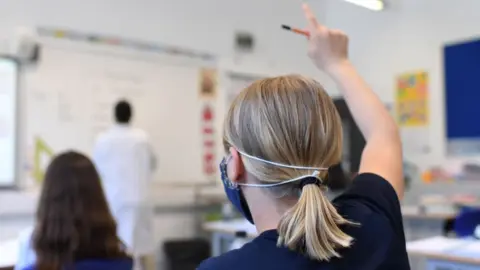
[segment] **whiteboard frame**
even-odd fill
[[[18,190],[20,185],[19,177],[21,168],[20,164],[20,160],[22,156],[20,152],[22,148],[21,145],[21,121],[19,121],[21,117],[21,104],[20,100],[21,96],[20,92],[21,90],[21,82],[20,78],[21,64],[16,58],[8,55],[0,55],[0,59],[9,60],[15,65],[16,75],[16,86],[14,98],[15,107],[14,118],[15,128],[14,135],[14,163],[13,165],[14,175],[12,183],[4,185],[0,185],[0,190]]]

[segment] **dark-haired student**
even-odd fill
[[[21,236],[19,258],[15,270],[58,270],[62,269],[89,270],[129,270],[133,268],[133,260],[124,252],[124,247],[116,233],[117,226],[110,212],[102,187],[99,176],[92,162],[84,155],[74,152],[66,152],[55,157],[47,169],[37,210],[34,228]]]

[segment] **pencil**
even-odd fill
[[[311,36],[309,35],[311,34],[307,31],[296,28],[291,27],[287,25],[281,25],[282,29],[294,32],[295,33],[306,36],[307,37]]]

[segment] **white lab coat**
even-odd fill
[[[156,166],[155,156],[149,143],[147,134],[141,130],[124,125],[117,125],[99,136],[95,146],[93,159],[102,179],[103,186],[112,212],[117,222],[117,233],[133,256],[143,256],[153,254],[155,248],[153,226],[153,208],[149,201],[149,192],[152,174]]]

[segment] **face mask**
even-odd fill
[[[315,170],[313,174],[304,175],[296,178],[271,184],[256,184],[234,183],[228,178],[227,171],[227,165],[230,159],[230,156],[228,159],[224,158],[220,164],[220,169],[221,177],[227,197],[234,206],[250,223],[254,224],[253,218],[247,203],[239,186],[255,187],[260,188],[266,188],[278,186],[294,182],[301,181],[300,188],[307,184],[321,184],[322,180],[319,176],[319,171],[329,170],[328,168],[287,165],[262,159],[254,156],[249,155],[241,151],[237,150],[241,155],[254,160],[279,167],[296,169],[299,170]]]
[[[225,192],[229,200],[234,206],[250,223],[254,224],[252,216],[242,192],[238,185],[234,184],[228,177],[227,172],[227,166],[228,160],[224,158],[220,164],[220,169],[222,182],[224,186]]]

